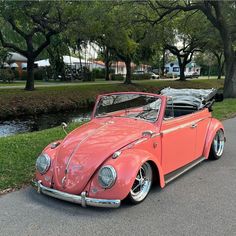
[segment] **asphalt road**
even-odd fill
[[[162,190],[157,188],[153,189],[149,196],[142,204],[134,206],[123,204],[120,208],[116,209],[83,208],[79,206],[54,199],[37,193],[30,187],[0,197],[0,236],[7,235],[7,236],[18,235],[130,235],[215,235],[236,235],[236,128],[236,118],[224,122],[226,130],[227,142],[224,155],[219,161],[206,161],[171,183]]]

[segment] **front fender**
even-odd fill
[[[42,184],[47,187],[51,187],[52,183],[53,175],[53,163],[56,156],[56,153],[57,151],[60,147],[60,145],[57,147],[53,149],[51,147],[52,143],[51,143],[45,147],[42,153],[45,153],[50,156],[51,161],[51,165],[49,169],[45,174],[40,174],[36,169],[36,173],[35,175],[36,179],[42,181]],[[56,143],[59,142],[62,142],[62,140],[58,140],[54,142]]]
[[[164,187],[164,178],[160,163],[158,161],[152,154],[144,150],[134,149],[128,149],[123,151],[121,155],[116,159],[109,158],[103,165],[109,165],[113,166],[116,170],[117,174],[117,178],[115,184],[109,189],[105,189],[101,188],[98,182],[98,173],[95,173],[90,183],[89,193],[89,197],[99,198],[104,199],[118,199],[122,200],[128,195],[136,177],[138,171],[144,162],[150,161],[157,166],[158,172],[153,174],[159,174],[160,182],[161,187]]]
[[[224,132],[224,128],[222,123],[218,120],[214,118],[212,118],[208,128],[208,130],[206,138],[203,152],[203,156],[207,158],[205,159],[208,159],[212,143],[214,138],[217,131],[217,130],[222,129]]]

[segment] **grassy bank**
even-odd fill
[[[19,188],[25,184],[29,184],[30,181],[33,177],[35,169],[35,162],[36,158],[41,152],[43,148],[51,142],[60,139],[64,137],[65,135],[61,128],[62,127],[58,127],[42,131],[36,132],[17,135],[10,137],[0,138],[0,192],[1,195],[1,191],[10,188]],[[68,129],[71,130],[80,124],[71,124]]]
[[[33,178],[35,169],[35,162],[36,158],[47,144],[55,140],[63,138],[64,134],[60,127],[56,127],[58,128],[54,128],[42,131],[24,134],[21,134],[10,137],[0,138],[0,191],[10,188],[19,188],[24,185],[29,183],[32,178]],[[215,102],[213,115],[217,118],[222,119],[228,118],[236,115],[236,99],[227,99],[222,102],[216,103]],[[71,130],[80,124],[71,124],[69,128]]]
[[[191,80],[183,82],[179,81],[139,81],[132,85],[116,84],[76,84],[72,86],[48,87],[41,87],[32,92],[25,91],[22,89],[17,88],[13,89],[4,89],[0,90],[0,120],[9,119],[7,118],[28,115],[35,115],[45,113],[53,113],[61,111],[68,111],[87,107],[93,105],[95,99],[98,94],[120,91],[141,91],[158,93],[157,92],[164,87],[183,88],[223,88],[223,80],[206,79],[204,80]]]

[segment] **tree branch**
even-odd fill
[[[17,52],[26,57],[28,56],[27,51],[25,51],[21,49],[15,45],[11,43],[5,42],[4,38],[1,31],[0,32],[0,40],[3,47],[12,49]]]
[[[12,17],[8,17],[6,20],[8,21],[6,22],[9,22],[13,29],[14,30],[25,39],[27,36],[24,32],[17,27],[13,18]]]
[[[50,40],[51,36],[55,35],[57,33],[52,32],[48,32],[50,33],[47,33],[45,37],[46,37],[46,40],[37,48],[38,49],[33,52],[35,53],[33,53],[35,58],[40,54],[42,50],[46,48],[50,43]]]

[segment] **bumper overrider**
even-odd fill
[[[46,187],[41,184],[41,181],[32,181],[32,186],[37,189],[38,192],[55,198],[74,203],[82,205],[83,207],[90,206],[97,207],[116,208],[120,206],[120,200],[99,199],[98,199],[86,197],[86,192],[82,192],[81,195],[76,195],[67,193],[50,188]]]

